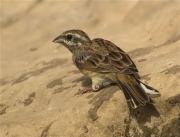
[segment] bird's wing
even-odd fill
[[[84,46],[81,47],[82,49],[76,52],[74,56],[73,55],[73,60],[76,66],[80,69],[84,69],[97,72],[112,72],[127,73],[131,73],[138,72],[138,71],[135,65],[129,56],[122,50],[114,44],[109,41],[101,39],[94,39],[92,45]]]

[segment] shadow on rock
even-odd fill
[[[158,111],[155,107],[154,105],[150,104],[146,104],[146,106],[141,106],[135,109],[133,109],[130,105],[129,103],[128,105],[130,113],[131,116],[136,119],[137,122],[140,128],[143,128],[146,123],[147,122],[151,122],[151,117],[158,117],[156,118],[160,117],[160,113]]]
[[[169,123],[164,126],[163,125],[161,137],[179,137],[180,135],[180,128],[179,130],[180,126],[180,113],[178,118],[171,119],[173,120],[169,121],[171,122]]]
[[[83,76],[71,82],[76,83],[82,82],[81,83],[81,85],[84,87],[90,87],[92,84],[92,82],[90,78],[86,76]]]
[[[119,90],[120,89],[116,86],[110,86],[112,87],[105,88],[100,91],[99,92],[99,93],[92,98],[89,102],[89,104],[92,104],[93,106],[88,112],[89,115],[93,122],[94,121],[98,119],[98,117],[97,112],[100,107],[103,103],[104,101],[108,101],[111,97],[112,99],[113,94]]]

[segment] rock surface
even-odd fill
[[[159,137],[180,137],[180,45],[180,31],[179,27],[180,23],[179,1],[84,1],[55,1],[35,0],[33,1],[1,1],[1,9],[1,64],[0,97],[0,136],[3,137],[102,137]],[[78,71],[71,61],[71,54],[66,48],[61,45],[57,45],[51,42],[53,39],[64,31],[71,29],[82,29],[89,35],[91,39],[99,37],[110,40],[129,54],[137,66],[142,81],[155,88],[160,91],[162,97],[154,98],[156,105],[149,105],[133,110],[125,100],[122,92],[116,85],[103,89],[98,92],[92,92],[78,96],[74,96],[78,89],[91,84],[90,80]]]

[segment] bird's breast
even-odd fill
[[[85,69],[81,70],[80,70],[83,74],[91,78],[93,80],[100,81],[104,82],[102,81],[110,81],[108,82],[113,83],[117,80],[115,80],[115,75],[117,74],[111,73],[103,73],[95,72],[87,70],[83,70]]]

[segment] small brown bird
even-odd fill
[[[129,56],[125,52],[110,41],[98,38],[91,40],[86,33],[81,30],[68,30],[63,33],[53,40],[53,42],[62,44],[71,51],[72,55],[73,53],[72,59],[77,68],[85,75],[92,79],[92,88],[85,88],[80,92],[83,93],[87,92],[90,90],[96,91],[102,89],[100,88],[106,87],[113,83],[117,83],[123,92],[127,101],[129,101],[132,107],[136,108],[139,106],[144,106],[148,103],[154,103],[154,101],[150,98],[148,94],[153,94],[160,95],[157,90],[143,83],[136,78],[135,79],[134,73],[138,72],[137,68]]]

